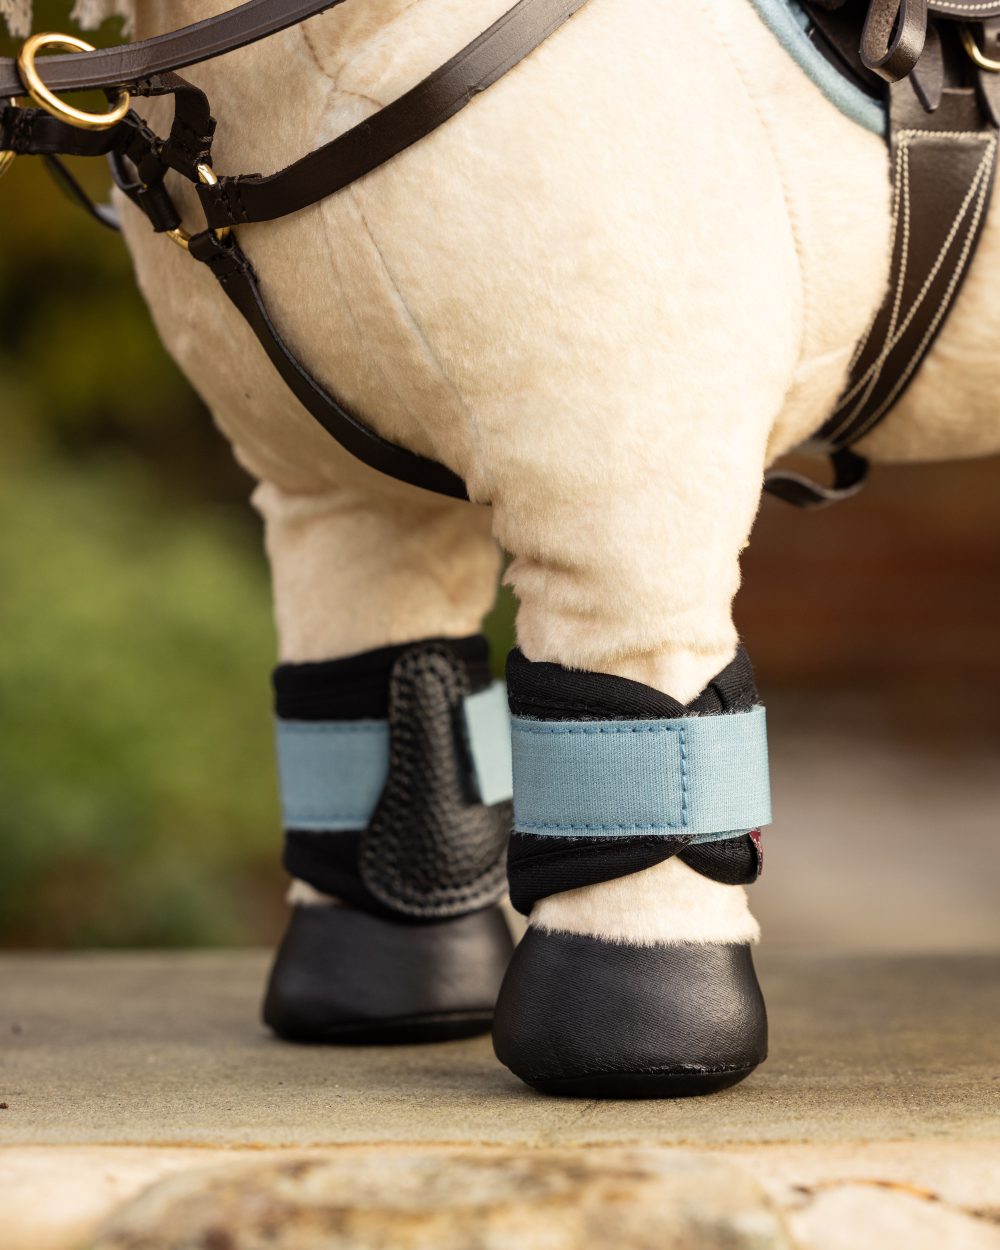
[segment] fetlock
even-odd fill
[[[272,971],[264,1007],[264,1019],[279,1035],[298,1040],[350,1042],[432,1040],[469,1035],[489,1029],[497,992],[513,946],[498,903],[505,890],[504,850],[511,820],[508,736],[502,689],[491,684],[486,640],[479,636],[458,640],[432,640],[381,649],[334,661],[280,666],[275,673],[278,754],[285,836],[284,865],[301,888]]]
[[[635,681],[529,661],[514,651],[507,667],[513,723],[515,824],[507,859],[512,903],[531,920],[505,978],[496,1010],[493,1041],[498,1058],[523,1080],[544,1092],[592,1097],[673,1097],[712,1092],[744,1079],[767,1055],[767,1019],[750,953],[756,929],[741,889],[760,871],[760,828],[770,817],[764,723],[748,661],[743,651],[687,706]]]

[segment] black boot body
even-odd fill
[[[501,690],[490,683],[487,640],[478,636],[459,640],[429,640],[322,663],[279,666],[274,675],[285,841],[284,865],[293,878],[336,902],[297,902],[272,969],[264,1005],[264,1021],[284,1039],[313,1042],[378,1043],[442,1040],[487,1032],[513,943],[498,903],[505,890],[504,852],[511,821],[506,716]]]
[[[507,859],[512,902],[524,914],[549,895],[624,877],[677,856],[696,872],[730,886],[755,881],[761,864],[759,826],[769,819],[766,740],[750,665],[741,649],[734,661],[687,706],[635,681],[528,661],[516,651],[508,663],[508,689],[513,720],[515,820]],[[586,934],[530,927],[508,970],[497,1006],[493,1035],[496,1054],[523,1081],[545,1093],[595,1098],[679,1097],[714,1092],[744,1079],[767,1055],[766,1011],[747,942],[637,945]]]

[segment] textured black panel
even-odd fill
[[[281,1036],[293,1040],[346,1043],[439,1040],[485,1032],[489,1027],[499,986],[512,952],[512,940],[502,913],[495,907],[460,918],[417,927],[343,906],[296,907],[271,972],[264,1008],[264,1021]]]
[[[369,827],[362,836],[359,860],[360,878],[372,895],[384,905],[401,914],[419,917],[451,917],[490,905],[501,897],[505,886],[504,848],[513,815],[510,802],[487,807],[475,801],[469,791],[470,762],[466,759],[459,719],[462,699],[469,691],[469,680],[463,666],[443,644],[425,644],[408,649],[393,665],[389,699],[390,745],[389,777]]]
[[[546,1092],[587,1097],[673,1097],[712,1092],[742,1079],[767,1056],[767,1020],[749,946],[737,944],[631,946],[594,937],[529,929],[514,955],[498,998],[494,1026],[494,1048],[499,1059],[524,1081]]]

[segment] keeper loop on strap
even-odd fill
[[[331,721],[280,720],[276,721],[276,742],[284,828],[288,829],[337,832],[364,829],[368,826],[388,777],[390,754],[390,729],[387,720]],[[463,753],[469,759],[471,789],[481,803],[490,806],[511,798],[510,733],[505,688],[501,682],[463,700],[462,724],[455,727],[463,739]]]
[[[512,722],[515,830],[530,834],[583,837],[686,834],[704,842],[759,828],[771,820],[765,711],[760,705],[749,712],[655,720],[621,721],[542,721],[515,717]]]
[[[481,802],[489,806],[510,799],[512,795],[511,728],[505,683],[495,682],[484,690],[467,697],[463,702],[463,720],[476,791]]]

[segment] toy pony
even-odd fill
[[[5,109],[0,148],[112,152],[122,227],[161,336],[257,483],[253,500],[265,524],[280,651],[274,682],[292,917],[268,985],[264,1018],[282,1037],[334,1042],[445,1039],[492,1029],[497,1056],[525,1082],[550,1094],[668,1097],[717,1091],[744,1078],[766,1057],[766,1015],[750,952],[759,935],[744,892],[760,871],[760,829],[769,819],[765,717],[730,611],[766,473],[782,454],[814,437],[836,460],[833,488],[775,473],[771,490],[806,504],[856,490],[866,457],[898,462],[1000,451],[1000,227],[989,203],[997,148],[1000,5],[930,0],[520,0],[348,0],[288,25],[289,0],[274,0],[266,39],[240,33],[226,55],[98,79],[121,116],[94,137],[60,116],[61,84],[93,54],[21,57],[36,104]],[[87,26],[118,12],[137,43],[223,15],[233,0],[81,0],[76,16]],[[503,553],[519,607],[505,695],[493,685],[481,621],[493,602]],[[507,881],[528,931],[514,952],[500,905]],[[30,29],[23,0],[0,0],[16,34]]]

